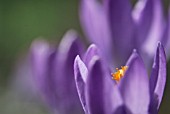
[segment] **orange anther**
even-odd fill
[[[116,68],[117,71],[114,73],[112,73],[112,79],[116,80],[118,83],[120,80],[124,75],[128,67],[126,66],[121,66],[121,69]]]

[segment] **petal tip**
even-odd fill
[[[81,59],[79,55],[77,55],[74,62],[74,68],[75,78],[79,78],[77,76],[79,75],[76,75],[76,72],[79,72],[84,82],[85,82],[87,77],[88,71],[86,66],[82,60]]]
[[[63,39],[61,41],[60,45],[64,45],[68,43],[70,44],[70,43],[75,41],[76,40],[78,36],[75,30],[68,30],[63,37]]]
[[[90,54],[88,53],[93,52],[93,54],[97,54],[98,50],[98,48],[95,44],[91,44],[88,48],[86,52],[86,54]]]
[[[157,51],[158,50],[160,51],[158,53],[162,52],[162,54],[163,52],[165,57],[166,57],[166,56],[165,52],[164,47],[160,41],[158,41]],[[165,58],[165,59],[166,59],[167,58]]]
[[[80,53],[84,51],[84,45],[79,38],[78,34],[73,30],[70,30],[66,32],[61,41],[58,47],[58,51],[59,55],[62,55],[62,57],[60,58],[66,57],[66,53],[67,54],[71,51],[77,53],[81,55]],[[65,56],[63,56],[64,53]],[[75,57],[77,55],[76,53]],[[75,49],[72,49],[73,48]]]
[[[95,44],[91,44],[89,47],[89,48],[93,48],[97,49],[97,46]]]
[[[144,64],[142,59],[140,55],[138,54],[137,49],[134,49],[128,60],[126,64],[128,66],[132,63],[137,60],[141,62],[141,64]]]
[[[137,53],[137,49],[133,49],[133,53]]]
[[[80,56],[78,54],[75,58],[75,61],[79,61],[80,60]]]
[[[139,57],[139,55],[137,49],[133,49],[133,51],[130,57],[131,58],[135,58]]]
[[[34,55],[34,54],[39,55],[41,55],[49,51],[50,46],[49,45],[46,40],[45,40],[41,38],[34,40],[31,45],[30,48],[31,53]]]
[[[90,68],[96,64],[96,62],[100,60],[100,57],[96,55],[95,56],[94,55],[89,63]]]
[[[158,48],[163,46],[162,45],[162,44],[159,40],[158,42]]]

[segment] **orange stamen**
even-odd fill
[[[116,68],[117,71],[114,73],[112,73],[112,79],[117,81],[118,83],[120,80],[124,75],[128,67],[129,66],[121,66],[121,69]]]

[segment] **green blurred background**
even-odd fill
[[[35,101],[26,100],[19,97],[17,93],[10,91],[8,85],[11,78],[13,69],[18,59],[22,54],[26,54],[32,41],[36,38],[41,37],[45,38],[52,42],[58,44],[60,40],[66,31],[70,29],[74,29],[81,33],[81,28],[79,23],[78,10],[79,0],[0,0],[0,114],[41,114],[47,114],[48,112],[45,107]],[[170,84],[169,76],[166,88],[165,94],[162,105],[160,109],[160,114],[170,114],[170,91],[168,91],[170,88],[169,82]],[[170,0],[164,0],[164,4],[166,11]],[[168,69],[170,69],[170,65],[168,65]]]

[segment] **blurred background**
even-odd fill
[[[22,96],[20,92],[15,90],[11,85],[12,80],[15,79],[15,72],[17,63],[28,53],[29,49],[31,43],[35,38],[42,37],[55,44],[58,44],[60,40],[66,31],[70,29],[75,29],[83,36],[80,25],[78,16],[79,0],[21,0],[0,0],[0,114],[42,114],[47,114],[49,113],[45,107],[38,100],[34,99],[24,96]],[[169,114],[170,110],[169,106],[170,106],[170,91],[170,80],[169,78],[170,74],[170,70],[168,72],[168,78],[166,87],[165,94],[160,110],[160,114]],[[169,2],[169,0],[164,0],[163,3],[164,3],[165,13],[166,15]],[[168,69],[170,69],[170,62],[168,64]],[[27,75],[27,72],[24,73]]]

